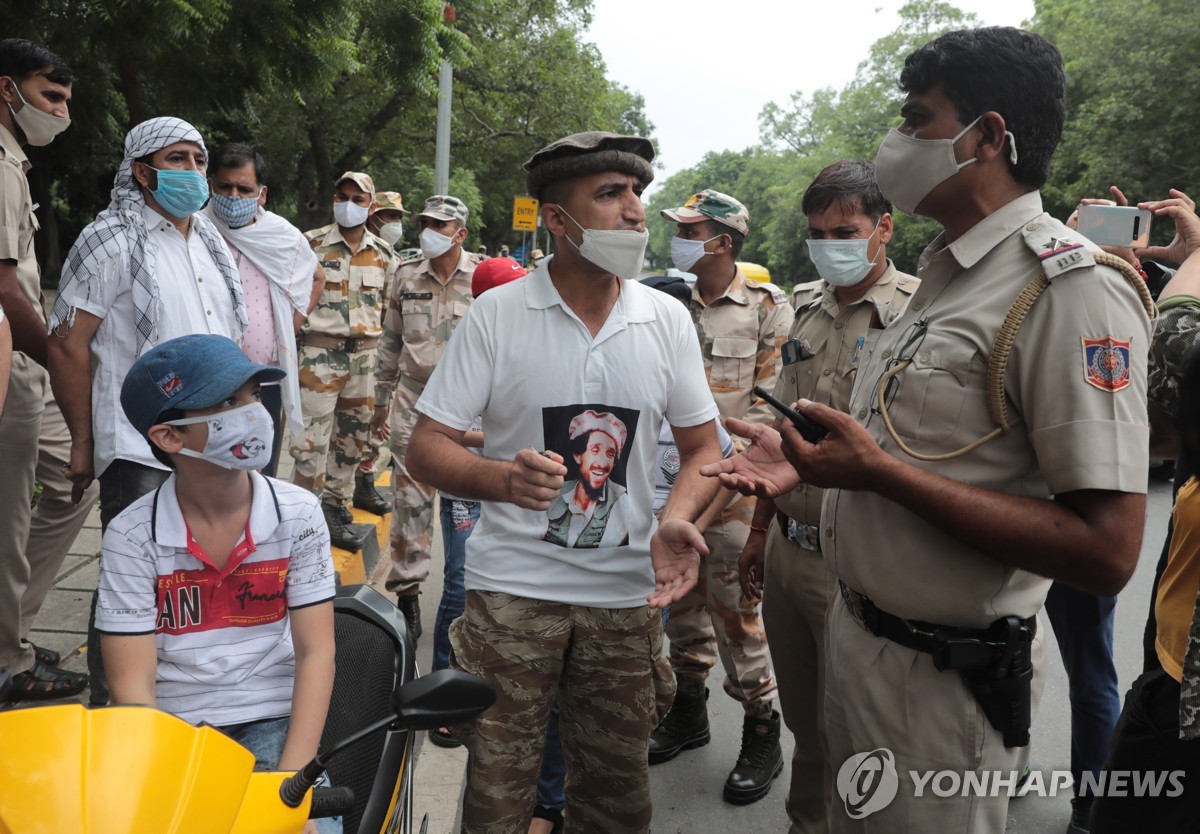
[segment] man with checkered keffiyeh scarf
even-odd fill
[[[248,321],[239,277],[228,248],[212,223],[200,213],[177,217],[166,209],[165,179],[157,173],[168,169],[204,171],[206,150],[200,133],[191,125],[177,118],[161,117],[138,124],[126,135],[123,159],[115,179],[110,205],[84,230],[68,254],[50,321],[49,357],[52,385],[71,432],[71,454],[65,476],[75,484],[76,499],[96,476],[100,481],[101,527],[129,505],[164,482],[171,471],[155,457],[145,438],[129,424],[119,403],[120,385],[136,358],[159,342],[194,333],[220,334],[241,342]],[[89,667],[92,704],[104,704],[108,698],[96,632],[89,627]],[[135,173],[134,162],[148,168]]]
[[[212,223],[200,213],[176,218],[160,205],[141,170],[142,183],[135,177],[134,162],[142,162],[152,171],[193,166],[206,152],[202,137],[192,125],[173,117],[158,117],[137,125],[126,136],[123,160],[115,178],[110,204],[82,233],[68,254],[50,321],[51,377],[72,433],[72,453],[67,475],[80,489],[115,463],[127,464],[139,480],[150,484],[165,477],[166,469],[153,456],[143,437],[128,426],[118,400],[122,379],[136,357],[161,341],[196,332],[211,332],[241,340],[247,321],[240,280],[227,246]],[[138,495],[106,496],[102,477],[101,498],[102,522],[111,518]],[[186,153],[190,161],[180,162],[180,153]]]

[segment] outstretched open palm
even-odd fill
[[[680,519],[670,519],[661,523],[651,540],[651,557],[655,580],[655,592],[648,597],[648,605],[657,608],[664,608],[682,598],[697,582],[701,557],[708,554],[709,550],[702,536],[694,524]]]
[[[722,485],[748,495],[770,498],[774,498],[793,489],[801,483],[798,473],[784,455],[780,435],[774,428],[730,418],[726,422],[727,429],[732,433],[750,440],[750,445],[740,454],[701,468],[701,475],[718,478]]]

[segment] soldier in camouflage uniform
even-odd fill
[[[390,512],[391,502],[382,496],[375,487],[378,461],[381,449],[387,438],[381,433],[370,431],[367,438],[366,450],[355,474],[355,483],[353,503],[356,508],[380,515]],[[367,224],[369,231],[387,242],[395,253],[402,241],[402,218],[409,213],[403,206],[402,195],[395,191],[377,192]]]
[[[432,196],[416,216],[424,257],[404,262],[389,290],[375,391],[375,410],[371,430],[389,436],[393,462],[393,509],[390,532],[390,563],[385,587],[396,594],[414,639],[421,633],[418,597],[421,583],[428,577],[432,536],[434,489],[411,479],[405,461],[408,443],[416,420],[415,406],[454,329],[472,302],[471,283],[475,267],[484,258],[464,252],[462,246],[467,234],[468,208],[460,199],[450,196]]]
[[[371,405],[385,288],[397,265],[390,245],[365,229],[374,194],[372,179],[364,173],[347,172],[336,182],[334,196],[335,224],[306,233],[326,274],[326,287],[299,334],[299,378],[305,427],[303,437],[293,438],[290,452],[295,461],[294,483],[315,490],[321,499],[333,546],[357,551],[362,542],[347,526],[352,519],[347,505],[355,468],[361,459],[371,417]]]
[[[675,706],[650,738],[650,764],[668,761],[683,751],[709,742],[705,680],[719,655],[726,673],[725,691],[745,708],[742,750],[723,790],[726,800],[743,805],[764,797],[782,768],[779,714],[772,708],[777,689],[757,603],[743,595],[738,581],[738,558],[749,534],[756,499],[738,494],[703,534],[710,549],[695,588],[673,607],[667,626],[671,663],[679,683]],[[732,417],[769,424],[775,417],[763,401],[756,404],[750,390],[757,384],[773,391],[780,369],[780,351],[794,317],[786,295],[772,284],[748,281],[735,263],[749,229],[748,211],[738,200],[709,188],[694,195],[680,208],[662,211],[662,216],[678,224],[678,235],[671,244],[676,268],[697,274],[689,307],[700,336],[705,368],[722,420]]]

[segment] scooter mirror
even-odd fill
[[[399,724],[407,729],[428,730],[461,723],[479,714],[495,703],[496,694],[492,684],[478,677],[459,670],[446,669],[430,673],[396,690],[392,705]]]

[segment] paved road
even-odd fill
[[[787,770],[766,798],[755,805],[740,808],[724,803],[721,793],[723,782],[736,757],[740,745],[741,709],[721,690],[719,682],[710,680],[710,711],[713,740],[707,747],[685,752],[671,762],[652,768],[656,834],[707,834],[784,832],[788,828],[784,806],[787,781]],[[1122,695],[1140,672],[1142,660],[1141,640],[1152,582],[1170,511],[1171,485],[1153,480],[1151,484],[1145,538],[1137,572],[1121,596],[1117,608],[1115,655]],[[1046,681],[1040,708],[1033,725],[1032,766],[1049,774],[1051,770],[1069,770],[1070,744],[1070,719],[1066,677],[1053,639],[1046,642]],[[1070,816],[1070,791],[1055,798],[1030,796],[1012,802],[1007,831],[1022,834],[1063,834]],[[792,745],[790,737],[785,740],[785,760]]]

